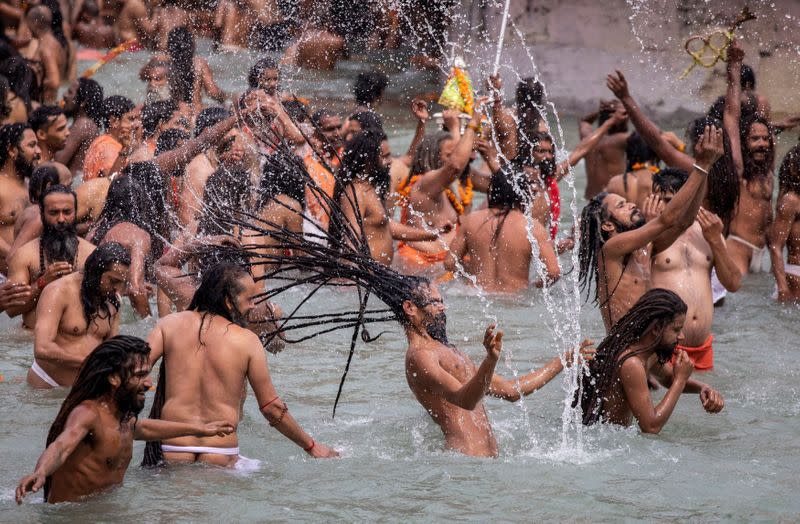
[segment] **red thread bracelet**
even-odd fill
[[[262,411],[276,400],[280,399],[279,398],[279,396],[277,396],[271,400],[260,407],[260,411]]]
[[[309,452],[315,447],[316,443],[312,436],[312,442],[310,446],[308,448],[304,448],[304,451],[308,453]]]

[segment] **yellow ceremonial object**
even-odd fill
[[[717,30],[705,36],[696,35],[687,39],[684,45],[685,50],[692,58],[692,64],[683,72],[679,78],[683,79],[698,65],[706,68],[710,68],[716,65],[720,60],[727,61],[727,50],[733,40],[734,32],[744,22],[755,19],[757,17],[750,12],[748,7],[745,7],[730,26],[729,30]]]

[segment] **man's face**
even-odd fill
[[[65,113],[70,116],[74,116],[77,112],[78,109],[76,101],[78,86],[78,82],[76,81],[71,84],[69,88],[64,95],[63,100],[62,108]]]
[[[119,140],[124,143],[132,137],[132,133],[137,125],[139,112],[137,109],[135,109],[122,115],[122,117],[118,118],[111,117],[109,120],[109,130],[112,135]]]
[[[424,331],[435,340],[445,345],[449,344],[446,329],[446,309],[441,295],[437,287],[433,285],[424,286],[423,299],[419,302],[411,301],[415,306],[415,311],[412,322],[417,330]]]
[[[258,286],[250,275],[243,275],[238,281],[238,285],[241,290],[235,298],[233,306],[232,316],[235,322],[243,327],[246,325],[247,320],[252,312],[257,307],[253,299],[259,292]]]
[[[119,263],[114,263],[110,268],[101,275],[99,290],[102,296],[106,297],[110,297],[116,294],[121,296],[125,291],[129,281],[129,267]]]
[[[635,229],[644,225],[645,221],[644,216],[635,204],[626,200],[621,196],[614,194],[608,194],[602,202],[609,215],[609,222],[615,229],[619,233]]]
[[[62,233],[76,224],[76,219],[75,200],[72,194],[58,193],[50,193],[44,198],[43,205],[43,221],[52,228]]]
[[[747,138],[747,149],[756,163],[767,161],[772,147],[770,143],[770,133],[767,127],[763,123],[756,122],[751,125]]]
[[[684,339],[683,327],[686,319],[686,315],[678,315],[671,322],[667,324],[663,331],[661,341],[659,345],[655,350],[659,361],[663,363],[671,359],[677,345],[682,343]]]
[[[449,159],[456,145],[456,141],[452,139],[446,139],[441,142],[440,147],[440,165],[444,165]]]
[[[340,135],[342,125],[341,118],[335,114],[321,119],[320,126],[321,133],[324,137],[323,144],[326,139],[330,147],[337,149],[340,147],[341,143],[341,133]]]
[[[137,416],[145,406],[145,395],[148,390],[152,388],[152,381],[150,377],[150,366],[146,359],[144,359],[136,364],[127,381],[118,388],[115,393],[115,399],[119,410],[124,413],[132,413]]]
[[[41,156],[41,152],[36,135],[31,129],[26,129],[18,146],[14,150],[14,160],[17,171],[25,177],[30,177],[34,168],[39,162]]]
[[[36,137],[45,144],[52,151],[59,151],[64,148],[67,139],[70,133],[68,127],[66,116],[62,114],[51,119],[44,129],[40,129]]]
[[[279,71],[276,69],[265,69],[258,78],[258,87],[266,92],[268,95],[273,96],[277,93],[279,82]]]
[[[246,153],[246,148],[245,139],[238,129],[232,129],[224,136],[217,149],[217,155],[220,165],[230,168],[235,168],[241,166]]]

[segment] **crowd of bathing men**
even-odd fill
[[[493,457],[499,452],[482,400],[488,395],[514,402],[549,383],[568,364],[585,369],[574,404],[582,409],[584,423],[630,424],[634,418],[643,432],[659,433],[682,393],[695,394],[709,414],[723,410],[723,395],[691,374],[713,368],[712,321],[715,303],[737,290],[748,273],[773,269],[777,301],[800,301],[800,145],[790,150],[780,165],[778,201],[772,205],[776,136],[798,120],[771,121],[769,101],[755,92],[755,78],[736,42],[730,47],[726,91],[703,117],[689,123],[686,143],[658,128],[638,106],[621,71],[610,74],[606,82],[614,97],[580,122],[580,142],[558,163],[543,109],[543,86],[531,78],[518,83],[514,105],[504,104],[499,76],[487,79],[487,93],[471,119],[445,110],[442,125],[429,124],[429,105],[419,98],[410,103],[417,130],[406,154],[393,156],[377,110],[389,79],[379,72],[360,73],[354,84],[355,105],[347,118],[282,90],[279,64],[262,57],[250,68],[246,93],[231,95],[218,88],[208,64],[195,54],[193,33],[181,25],[166,33],[163,49],[140,72],[147,89],[143,105],[107,92],[93,79],[72,81],[57,107],[55,96],[67,75],[52,83],[53,63],[36,71],[30,58],[15,54],[0,63],[0,258],[0,309],[33,333],[33,355],[26,382],[33,388],[71,388],[47,435],[47,445],[33,472],[18,483],[17,500],[42,488],[47,502],[70,501],[120,485],[132,457],[132,439],[146,440],[145,465],[201,462],[231,468],[239,458],[237,431],[247,383],[266,421],[314,458],[337,457],[337,452],[303,431],[272,384],[265,351],[280,351],[293,328],[362,327],[373,310],[292,318],[271,298],[296,285],[351,285],[385,303],[380,319],[398,321],[407,336],[406,377],[414,396],[442,430],[447,448],[467,455]],[[558,253],[577,249],[581,290],[598,306],[608,335],[595,347],[588,341],[513,381],[495,374],[504,335],[491,324],[484,333],[485,358],[477,364],[447,340],[445,305],[436,283],[459,277],[489,293],[513,293],[531,285],[550,286],[561,277]],[[559,233],[559,183],[582,158],[587,168],[586,202],[574,231]],[[61,45],[54,25],[63,25],[57,1],[28,5],[23,24],[37,49]],[[122,299],[142,318],[156,305],[159,321],[146,340],[118,335]],[[151,417],[140,418],[154,365],[160,366]],[[654,406],[649,387],[658,382],[668,390]],[[203,94],[221,101],[221,106],[203,106]],[[485,203],[472,202],[474,192],[486,193]]]

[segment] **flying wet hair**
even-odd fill
[[[280,152],[265,157],[258,193],[257,209],[261,210],[269,201],[280,195],[287,195],[305,207],[305,181],[303,174],[302,161],[298,161],[297,155],[287,155]]]
[[[95,319],[106,320],[111,324],[113,315],[109,303],[117,312],[120,307],[119,297],[115,294],[107,296],[100,294],[100,284],[102,275],[115,264],[130,266],[131,262],[130,254],[121,244],[114,242],[108,242],[97,247],[89,256],[84,264],[83,275],[80,288],[80,300],[87,326]]]
[[[798,144],[788,151],[781,164],[779,171],[779,194],[784,194],[790,192],[800,196],[800,144]]]
[[[605,198],[610,194],[604,191],[594,196],[582,210],[580,220],[580,237],[578,257],[579,265],[579,286],[582,293],[586,292],[586,301],[589,300],[592,286],[594,286],[594,292],[593,303],[597,303],[599,296],[599,258],[602,252],[602,248],[607,239],[602,227],[603,222],[609,219],[610,215],[604,203]]]
[[[680,315],[686,315],[687,305],[676,293],[665,289],[656,288],[645,292],[623,317],[612,326],[604,340],[597,347],[595,357],[589,362],[588,373],[583,374],[580,387],[576,390],[572,407],[581,406],[583,424],[590,425],[600,421],[604,402],[614,382],[618,377],[619,370],[624,361],[636,355],[645,354],[661,346],[665,329]],[[649,333],[656,334],[653,343],[620,357],[621,354]],[[656,353],[661,364],[669,360],[668,356]]]
[[[171,61],[168,73],[168,79],[172,100],[193,104],[196,77],[194,61],[195,51],[195,42],[192,34],[185,25],[173,29],[168,33],[167,48],[167,53],[170,57]]]
[[[201,110],[197,117],[195,122],[194,137],[198,136],[206,129],[232,116],[232,112],[223,107],[213,106]]]
[[[675,168],[666,168],[653,175],[652,180],[652,189],[653,193],[676,193],[681,189],[688,179],[689,175],[686,171]]]
[[[148,363],[151,348],[143,339],[126,335],[118,335],[100,343],[84,360],[79,370],[73,385],[63,402],[59,411],[47,435],[46,446],[52,444],[63,432],[70,414],[83,402],[97,399],[112,393],[112,386],[108,378],[116,374],[120,379],[122,388],[134,374],[137,366]],[[44,501],[47,501],[51,486],[52,478],[48,475],[43,488]],[[136,413],[122,412],[119,422],[125,422],[135,417]]]
[[[519,121],[517,128],[518,138],[519,144],[523,143],[529,139],[531,134],[539,130],[540,124],[543,119],[542,113],[543,109],[545,92],[543,84],[533,77],[521,79],[516,88],[516,102]]]
[[[734,212],[739,199],[740,189],[739,179],[734,168],[731,145],[730,140],[721,121],[707,116],[693,121],[690,125],[688,134],[693,147],[702,135],[706,126],[713,126],[722,130],[724,153],[711,167],[707,181],[708,189],[707,195],[710,210],[720,217],[727,228],[733,218]]]
[[[45,164],[35,168],[29,181],[28,188],[29,200],[31,204],[39,204],[42,200],[42,194],[51,186],[59,185],[60,179],[57,169],[51,164]]]

